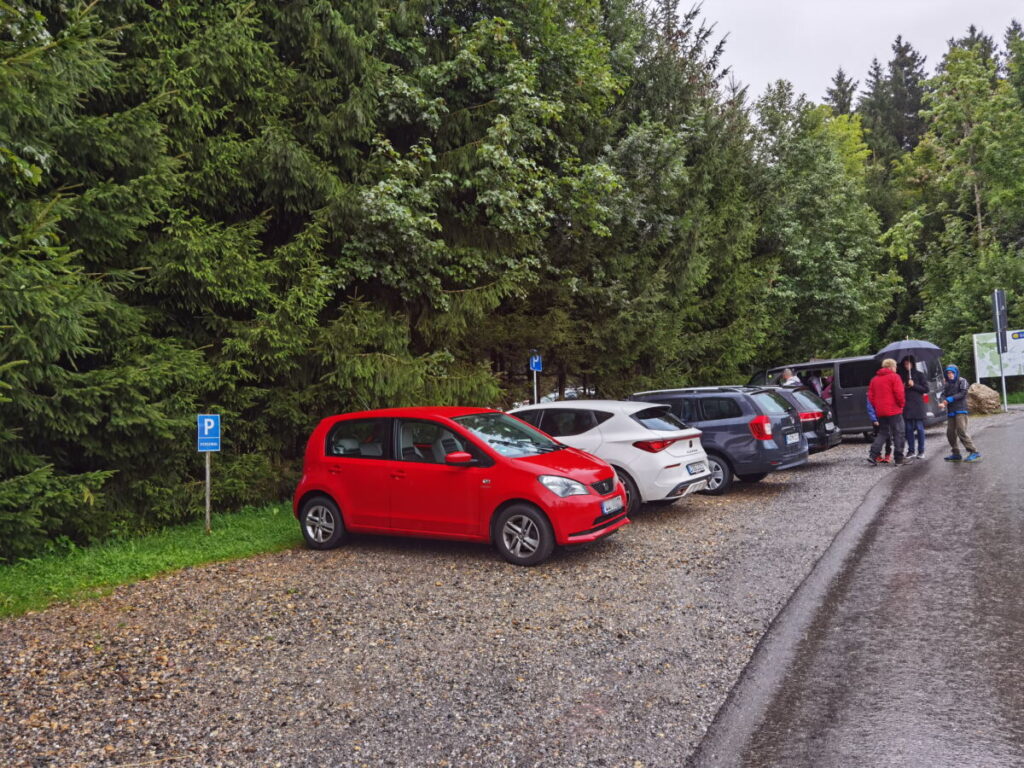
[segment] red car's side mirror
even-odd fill
[[[456,466],[469,466],[476,464],[476,460],[470,453],[462,451],[456,451],[446,455],[445,460],[445,464]]]

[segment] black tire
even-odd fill
[[[753,474],[749,474],[737,475],[738,479],[745,482],[754,483],[758,482],[762,480],[766,477],[768,473],[757,473]]]
[[[629,475],[624,471],[616,469],[617,474],[626,494],[626,515],[631,517],[638,509],[642,501],[637,485]]]
[[[328,496],[318,495],[309,498],[303,504],[299,515],[300,527],[307,546],[317,550],[325,550],[334,548],[341,544],[346,535],[343,519],[339,508]]]
[[[708,488],[698,492],[707,495],[720,495],[726,492],[730,487],[733,481],[733,473],[731,468],[727,461],[723,458],[713,454],[708,454],[708,464],[711,474],[708,480]]]
[[[549,558],[554,549],[555,541],[552,528],[546,516],[536,508],[530,505],[521,503],[511,505],[503,510],[494,521],[493,536],[494,543],[500,554],[510,563],[521,566],[533,566],[541,563]]]

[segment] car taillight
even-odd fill
[[[768,416],[764,415],[759,415],[749,422],[750,429],[755,439],[762,440],[772,440],[772,424]]]
[[[923,396],[923,401],[926,405],[930,400],[930,396],[929,393],[924,393]]]
[[[676,442],[676,439],[670,439],[668,440],[662,440],[638,441],[633,443],[634,446],[642,450],[652,453],[657,453],[665,449]]]
[[[800,421],[814,421],[819,419],[823,417],[823,412],[819,411],[812,411],[808,412],[800,412]]]

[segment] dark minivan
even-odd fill
[[[705,493],[720,494],[729,489],[734,477],[747,482],[757,482],[771,472],[790,468],[806,463],[808,456],[808,443],[802,431],[796,409],[774,391],[761,387],[722,386],[718,387],[696,387],[635,393],[628,399],[669,405],[673,413],[687,424],[702,430],[701,441],[706,452],[711,473]]]
[[[779,383],[780,373],[788,367],[804,384],[821,393],[821,397],[831,406],[836,425],[843,434],[863,434],[870,437],[874,427],[867,414],[866,405],[867,390],[871,380],[880,367],[879,361],[873,356],[822,359],[772,368],[752,376],[749,385],[756,386]],[[930,392],[924,396],[927,415],[924,423],[929,426],[943,421],[945,413],[938,408],[942,387],[942,367],[940,361],[918,362],[916,367],[927,375]]]

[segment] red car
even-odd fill
[[[532,566],[548,559],[555,546],[592,542],[627,524],[624,492],[610,466],[588,454],[559,443],[515,417],[489,409],[454,407],[419,407],[358,412],[325,418],[314,430],[307,445],[303,475],[294,495],[293,508],[308,546],[324,550],[340,544],[348,531],[491,542],[510,563]]]

